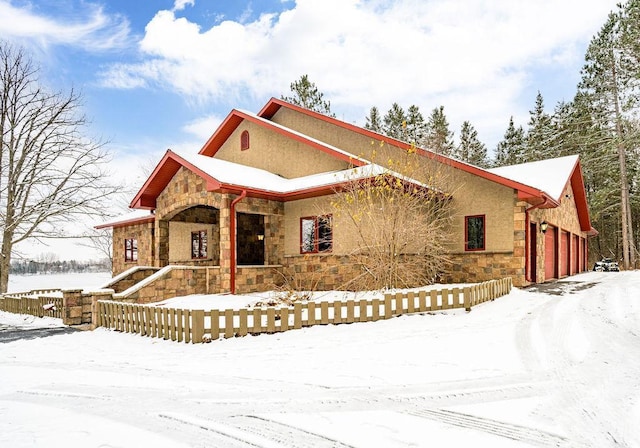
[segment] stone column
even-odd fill
[[[169,222],[165,220],[156,219],[155,224],[155,257],[154,266],[159,267],[163,267],[169,265]]]
[[[62,317],[64,325],[80,325],[82,322],[83,307],[82,306],[82,289],[75,289],[73,290],[63,290],[63,304]]]

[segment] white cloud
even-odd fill
[[[105,13],[102,7],[91,3],[83,3],[83,9],[74,12],[77,17],[73,20],[46,16],[38,13],[28,7],[21,8],[13,6],[10,1],[0,0],[0,37],[35,44],[44,48],[54,44],[74,45],[92,51],[100,51],[123,47],[127,45],[130,32],[129,23],[126,19],[119,16],[111,16]]]
[[[155,82],[197,101],[220,101],[238,97],[241,93],[266,98],[286,93],[290,82],[306,72],[335,108],[357,108],[365,111],[374,104],[384,111],[395,101],[406,107],[411,104],[418,104],[426,116],[433,107],[443,104],[455,128],[466,118],[480,129],[480,122],[501,121],[488,123],[488,133],[504,132],[509,115],[522,115],[526,119],[527,108],[515,104],[530,80],[532,70],[553,66],[578,66],[586,43],[604,21],[617,0],[541,0],[534,2],[515,2],[511,0],[433,0],[426,2],[411,0],[323,0],[297,0],[291,9],[278,14],[264,14],[252,22],[226,20],[206,30],[171,11],[159,11],[148,24],[139,48],[147,61],[114,66],[106,73],[106,79],[125,80],[135,88],[143,82]],[[104,83],[117,86],[118,82]]]
[[[184,9],[187,5],[192,6],[194,6],[195,2],[195,0],[175,0],[174,4],[173,11],[179,11]]]
[[[216,129],[222,123],[223,119],[214,114],[214,115],[205,116],[184,125],[182,130],[198,138],[201,143],[201,145],[208,140]]]

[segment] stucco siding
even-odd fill
[[[207,232],[207,257],[198,260],[218,261],[219,255],[219,230],[217,226],[199,223],[187,222],[169,222],[169,263],[183,263],[192,261],[191,240],[191,236],[192,232],[201,231],[203,230]]]
[[[512,189],[496,183],[455,169],[456,183],[452,192],[454,204],[454,217],[451,230],[451,242],[450,251],[455,252],[465,252],[465,217],[481,215],[485,217],[485,252],[495,252],[514,251],[514,206],[516,202],[516,192]]]
[[[214,157],[224,160],[269,171],[285,178],[295,178],[318,173],[340,170],[348,168],[348,163],[293,139],[284,136],[276,132],[245,120],[240,124],[218,151]],[[240,137],[244,130],[249,131],[250,141],[250,147],[246,150],[241,150]]]

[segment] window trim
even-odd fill
[[[245,130],[241,133],[240,140],[240,147],[241,151],[249,150],[250,146],[250,135],[248,131],[249,130]]]
[[[333,218],[332,214],[325,214],[327,215],[309,216],[300,217],[300,253],[303,254],[331,253],[333,250]],[[308,251],[304,250],[303,233],[303,221],[313,221],[314,230],[313,249]],[[320,251],[320,237],[319,239],[320,227],[319,223],[321,219],[327,219],[329,222],[329,227],[331,231],[330,235],[329,248]]]
[[[208,259],[208,233],[206,229],[191,232],[191,247],[190,245],[191,259],[194,260],[201,260]],[[198,243],[197,254],[194,250],[194,241],[196,238]],[[204,255],[203,252],[203,245],[204,247]]]
[[[465,239],[464,243],[465,247],[465,251],[469,252],[473,252],[482,251],[486,250],[486,215],[482,214],[483,215],[471,215],[465,216],[464,228],[465,234]],[[482,218],[482,246],[477,248],[473,248],[469,247],[469,220],[473,218]]]
[[[124,262],[138,262],[138,249],[137,238],[124,238]],[[131,248],[127,247],[129,242],[130,247]]]

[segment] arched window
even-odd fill
[[[245,150],[249,149],[250,143],[249,132],[246,130],[241,133],[241,150]]]

